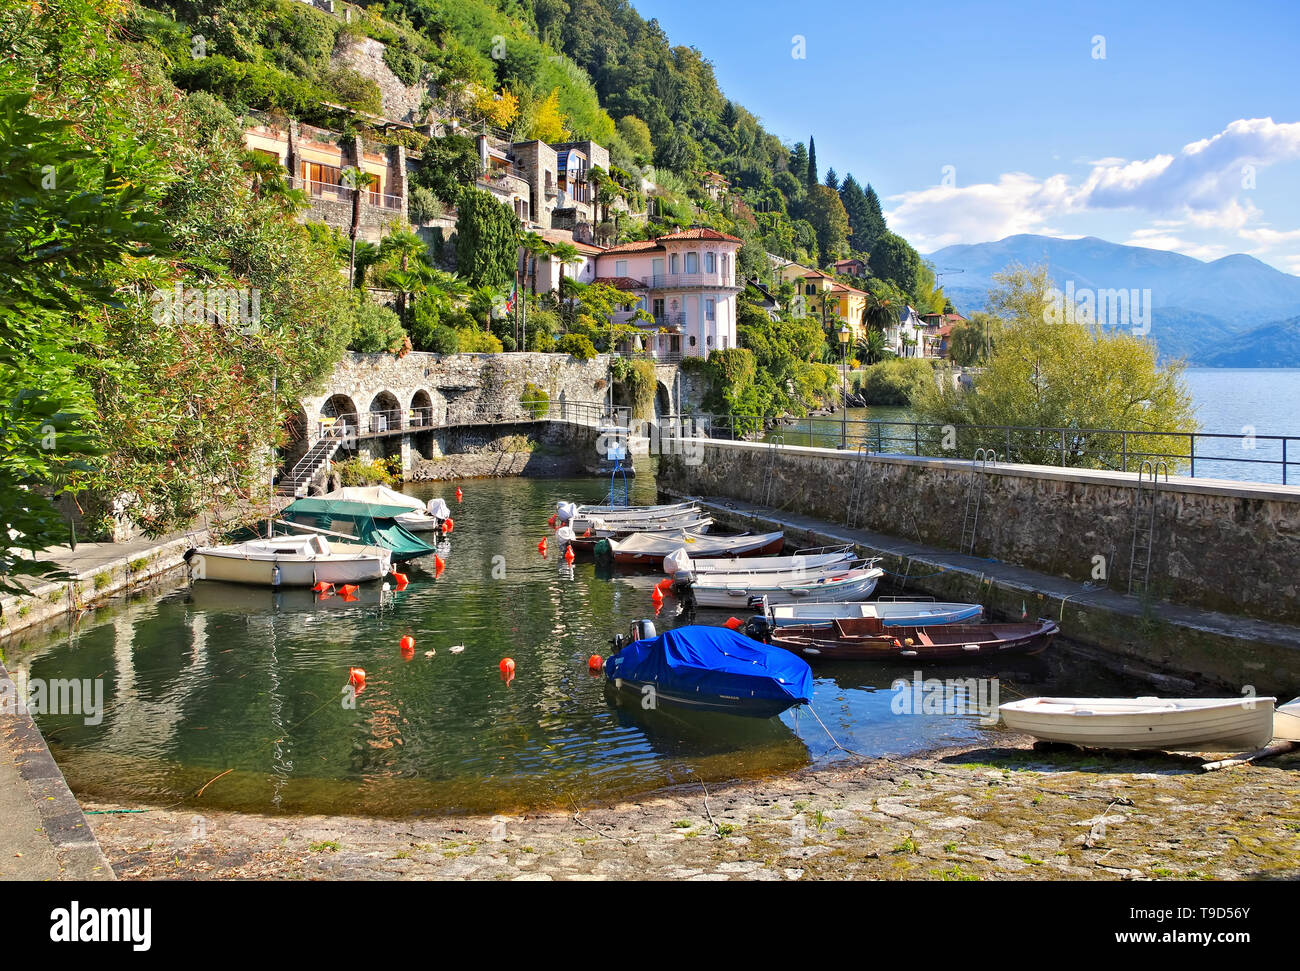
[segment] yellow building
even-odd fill
[[[837,327],[843,323],[847,323],[854,341],[866,334],[863,320],[867,297],[865,292],[838,282],[828,275],[811,269],[798,278],[799,292],[797,296],[802,298],[807,315],[814,316],[828,324],[834,319]]]

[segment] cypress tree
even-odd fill
[[[808,166],[806,174],[806,183],[807,187],[810,192],[819,184],[819,178],[815,150],[815,140],[810,136],[808,147]]]

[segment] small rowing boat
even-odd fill
[[[957,624],[926,627],[886,626],[878,618],[834,619],[828,627],[803,625],[776,628],[768,634],[771,643],[807,657],[831,661],[897,661],[909,663],[942,662],[972,663],[1010,655],[1034,655],[1046,649],[1058,632],[1058,625],[1047,618],[1033,623],[975,625]],[[764,634],[762,619],[755,617],[746,626],[752,636]]]
[[[1277,707],[1274,716],[1274,738],[1283,740],[1300,742],[1300,698]]]
[[[835,620],[875,618],[888,627],[899,626],[919,627],[965,623],[979,623],[983,613],[982,606],[975,604],[934,602],[930,601],[878,601],[874,602],[820,603],[805,603],[769,606],[767,614],[769,620],[775,628],[797,626],[822,627],[829,628]]]
[[[608,542],[624,541],[637,536],[654,537],[662,536],[669,537],[669,546],[679,546],[689,538],[703,536],[712,525],[712,519],[706,518],[685,525],[659,530],[636,526],[631,526],[616,530],[594,530],[590,528],[568,540],[576,551],[592,551],[601,540]],[[566,526],[560,529],[572,529]]]
[[[1256,697],[1219,699],[1105,698],[1059,698],[1035,697],[1001,705],[999,709],[1005,727],[1049,741],[1108,749],[1147,749],[1171,751],[1244,751],[1263,747],[1274,735],[1275,697]]]
[[[676,550],[663,559],[664,571],[670,575],[687,575],[698,576],[718,574],[793,573],[818,573],[829,568],[842,568],[853,562],[858,556],[848,547],[831,552],[819,553],[797,553],[791,556],[731,557],[721,558],[691,557],[684,548]]]
[[[677,549],[684,548],[702,557],[756,557],[779,553],[784,545],[784,532],[731,536],[709,535],[688,531],[679,530],[658,532],[636,532],[619,539],[608,540],[611,556],[616,563],[628,565],[659,566],[663,557]]]
[[[819,573],[759,573],[751,575],[731,574],[712,574],[674,578],[673,589],[684,599],[693,598],[697,606],[731,608],[748,606],[751,600],[766,598],[767,602],[781,604],[817,601],[844,601],[859,600],[871,595],[884,571],[872,565],[857,569],[826,570]]]
[[[639,698],[642,707],[657,708],[664,705],[768,719],[796,705],[811,703],[814,679],[806,662],[722,627],[687,626],[657,634],[652,621],[634,623],[631,637],[614,637],[614,653],[605,661],[604,672],[611,687]]]

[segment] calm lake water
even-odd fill
[[[84,797],[253,811],[396,815],[466,811],[506,811],[644,791],[670,784],[776,773],[842,758],[807,712],[764,721],[614,706],[585,664],[590,654],[608,654],[608,637],[651,613],[652,573],[601,573],[588,561],[569,569],[535,549],[558,499],[596,501],[605,491],[600,480],[468,480],[442,578],[412,566],[407,590],[384,592],[372,583],[357,602],[206,583],[146,596],[87,615],[71,636],[62,630],[10,652],[10,670],[34,678],[103,678],[106,709],[101,725],[87,726],[80,717],[38,716],[38,722],[75,792]],[[984,737],[976,714],[909,716],[893,714],[891,681],[912,676],[911,669],[842,664],[817,668],[814,707],[843,745],[867,754],[903,754]],[[930,669],[927,678],[1001,674],[1001,702],[1026,694],[1130,693],[1138,687],[1108,680],[1058,642],[1041,658],[1009,663],[1008,670]],[[351,711],[340,703],[350,665],[367,670],[367,685]],[[636,479],[633,502],[655,498],[651,479]],[[507,685],[497,665],[506,655],[516,660],[517,676]],[[414,658],[404,661],[397,642],[407,633],[417,640]],[[722,623],[726,612],[701,611],[698,623]],[[658,625],[673,626],[671,597]],[[427,486],[408,490],[424,498],[437,493]]]
[[[1300,438],[1300,369],[1226,369],[1200,368],[1184,372],[1202,432],[1227,437],[1196,439],[1195,477],[1278,483],[1282,482],[1283,443],[1269,436]],[[917,417],[906,407],[876,406],[848,409],[846,429],[839,416],[797,420],[766,435],[769,442],[781,436],[786,444],[837,447],[846,439],[850,449],[865,441],[873,450],[913,454],[913,430],[905,425],[854,426],[852,422],[913,423]],[[1286,445],[1287,483],[1300,483],[1300,440]],[[1186,451],[1187,446],[1170,442],[1168,448]]]

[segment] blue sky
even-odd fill
[[[1300,274],[1300,2],[1168,3],[1100,2],[1068,5],[1021,2],[855,3],[837,0],[813,4],[632,0],[642,17],[658,19],[673,43],[698,47],[713,63],[722,89],[789,143],[815,135],[819,165],[875,185],[893,227],[926,253],[952,243],[982,242],[1025,231],[1061,236],[1094,235],[1117,242],[1173,250],[1208,260],[1245,251],[1287,272]],[[796,35],[805,37],[806,58],[793,57]]]

